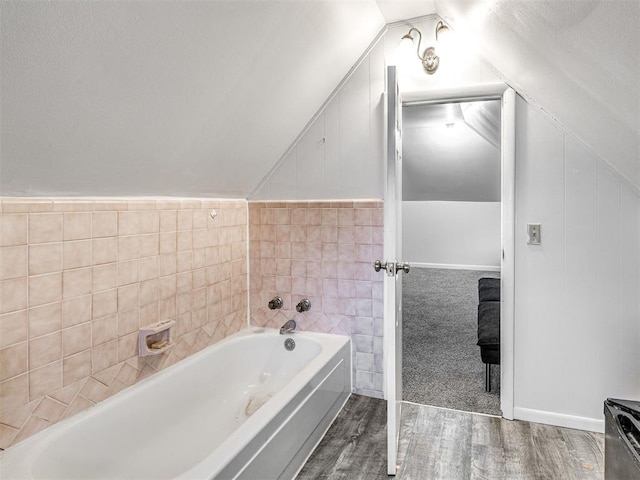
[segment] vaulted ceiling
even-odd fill
[[[479,52],[511,85],[557,119],[638,186],[640,181],[640,7],[638,0],[426,0],[288,0],[123,2],[3,0],[0,4],[1,39],[0,146],[0,193],[6,195],[123,195],[222,196],[245,197],[268,172],[387,23],[435,12],[473,41]]]

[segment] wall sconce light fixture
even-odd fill
[[[418,45],[416,51],[416,53],[426,72],[431,75],[437,71],[440,59],[436,52],[434,47],[428,47],[421,54],[420,51],[422,36],[421,32],[416,28],[412,27],[407,34],[402,37],[402,41],[407,40],[413,43],[414,40],[413,33],[417,33],[418,37]],[[439,37],[450,29],[441,21],[439,21],[436,26],[435,31],[435,36],[437,42]]]

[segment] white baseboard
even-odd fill
[[[546,424],[575,429],[603,433],[605,428],[604,419],[599,419],[562,414],[519,407],[514,407],[514,419]]]
[[[447,269],[462,270],[492,271],[499,272],[501,271],[501,266],[471,265],[447,264],[428,263],[410,262],[412,267],[425,268]]]

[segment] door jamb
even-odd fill
[[[465,101],[500,99],[501,103],[501,262],[501,322],[500,326],[501,344],[500,350],[501,360],[501,385],[500,404],[503,417],[512,420],[514,408],[514,376],[515,310],[514,306],[515,290],[515,104],[516,98],[515,91],[505,84],[498,83],[419,92],[403,93],[403,105],[420,105]]]

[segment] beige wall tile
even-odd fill
[[[92,270],[92,267],[82,268],[63,271],[63,298],[66,299],[91,293],[92,289]]]
[[[157,209],[158,201],[153,199],[147,200],[136,199],[134,200],[128,200],[128,211],[134,211],[155,210]]]
[[[31,371],[29,375],[29,399],[32,401],[58,389],[62,387],[62,360],[56,362],[40,368]]]
[[[91,350],[86,350],[63,359],[63,384],[65,387],[90,376],[92,369],[92,355]]]
[[[118,212],[93,212],[92,217],[92,234],[93,238],[108,237],[113,237],[118,235]]]
[[[0,347],[2,347],[26,340],[28,335],[28,331],[27,310],[22,310],[16,312],[0,315]]]
[[[24,214],[0,214],[0,246],[7,246],[26,245],[28,236],[28,215]]]
[[[92,373],[99,372],[116,364],[117,362],[117,357],[118,349],[117,340],[113,340],[92,348]]]
[[[92,261],[93,265],[112,263],[116,262],[118,258],[118,240],[115,238],[104,238],[94,239],[92,243]]]
[[[12,443],[19,432],[19,429],[3,424],[0,424],[0,448],[5,449],[9,447]]]
[[[140,282],[140,306],[144,306],[157,301],[159,297],[159,280],[156,278]]]
[[[63,327],[65,328],[92,320],[91,319],[92,311],[92,295],[88,294],[83,296],[71,298],[62,302],[62,309]]]
[[[66,409],[67,405],[49,397],[45,397],[35,410],[34,415],[38,417],[53,423],[57,422],[60,418]]]
[[[90,212],[93,208],[93,203],[91,200],[69,199],[61,199],[59,198],[52,201],[53,211],[60,212]]]
[[[65,328],[62,332],[62,341],[63,357],[67,357],[92,347],[92,322],[86,322],[69,328]]]
[[[28,263],[29,267],[29,275],[36,275],[40,274],[58,272],[62,270],[62,243],[49,243],[51,244],[29,245],[29,259]]]
[[[178,232],[177,237],[177,251],[180,252],[193,249],[193,234],[191,230],[186,231],[182,231]]]
[[[177,271],[178,273],[187,271],[192,270],[193,266],[193,250],[188,250],[186,251],[177,253]],[[230,251],[229,256],[230,258]]]
[[[93,210],[101,212],[104,211],[115,211],[128,210],[128,203],[126,200],[111,199],[107,200],[97,200],[93,202]]]
[[[156,234],[146,234],[140,236],[140,257],[155,256],[159,254],[159,234],[155,233]]]
[[[52,273],[43,275],[35,276],[29,278],[29,307],[36,306],[62,300],[62,273]]]
[[[133,333],[128,335],[122,336],[118,338],[118,361],[122,362],[137,356],[137,346],[138,337],[137,333]]]
[[[118,302],[117,299],[117,290],[113,289],[98,293],[93,293],[93,301],[92,312],[93,318],[98,318],[118,312],[117,311]]]
[[[117,325],[118,335],[123,336],[135,332],[137,332],[140,326],[139,322],[140,314],[140,309],[134,309],[127,312],[118,313],[117,320]]]
[[[195,210],[193,213],[193,229],[206,229],[208,225],[209,220],[214,220],[211,219],[209,214],[210,210]]]
[[[159,275],[162,276],[174,274],[177,272],[177,254],[174,253],[170,254],[159,255]]]
[[[140,258],[140,236],[136,235],[132,236],[120,236],[117,238],[118,244],[118,258],[120,261]]]
[[[27,306],[27,278],[23,276],[23,278],[0,281],[0,314],[6,313],[19,310],[24,310]]]
[[[139,279],[141,282],[147,280],[158,278],[159,274],[158,261],[158,256],[150,256],[140,260],[139,269]]]
[[[117,287],[117,263],[109,263],[106,264],[94,266],[92,270],[92,288],[93,292],[97,292]]]
[[[159,212],[160,216],[159,218],[160,224],[160,232],[173,232],[177,230],[177,211],[171,210],[164,210]]]
[[[169,232],[167,233],[161,233],[159,236],[159,253],[163,254],[166,253],[172,253],[177,251],[177,232]]]
[[[193,230],[193,249],[207,248],[207,230],[205,229]]]
[[[119,287],[117,295],[118,311],[123,312],[139,307],[139,284],[135,282],[135,284]]]
[[[29,337],[33,338],[55,332],[61,330],[62,326],[62,302],[57,302],[37,307],[28,308]]]
[[[118,235],[122,236],[127,235],[136,235],[141,233],[140,228],[140,214],[136,211],[122,211],[118,213]]]
[[[92,213],[86,212],[78,213],[77,211],[72,213],[64,213],[63,222],[63,241],[71,240],[90,239],[92,235],[91,233],[92,229]]]
[[[89,378],[78,395],[89,400],[93,402],[98,402],[106,398],[108,387],[104,384],[98,381],[93,378]]]
[[[61,359],[62,357],[62,332],[59,331],[54,333],[32,339],[29,340],[29,369],[31,370]]]
[[[139,260],[131,260],[127,261],[117,263],[118,269],[118,286],[128,285],[139,281]]]
[[[18,375],[27,372],[28,368],[28,345],[26,341],[3,348],[0,348],[0,382]]]
[[[19,246],[22,254],[16,250],[6,250],[14,264],[5,270],[22,276],[3,281],[2,305],[0,309],[0,348],[5,357],[14,352],[20,352],[0,369],[2,386],[17,378],[10,390],[18,392],[23,384],[23,393],[13,394],[14,404],[53,395],[63,387],[74,388],[93,373],[104,377],[121,362],[136,358],[138,327],[181,314],[181,331],[198,339],[198,331],[210,320],[225,319],[225,330],[233,331],[233,319],[246,303],[243,297],[246,290],[246,203],[233,201],[218,205],[219,215],[214,223],[200,201],[185,204],[189,209],[174,210],[180,203],[166,204],[171,209],[161,210],[157,201],[146,201],[141,204],[114,201],[100,205],[87,201],[88,208],[76,208],[80,203],[71,199],[68,204],[58,203],[54,213],[31,213],[27,215],[14,215],[0,224],[17,227],[15,233],[0,236],[0,246]],[[55,408],[60,402],[40,407],[37,418],[55,422],[59,416]],[[131,366],[134,377],[111,389],[109,395],[134,381],[138,371]],[[272,239],[266,232],[267,241],[276,241],[276,215],[273,209]],[[23,355],[33,374],[29,385],[29,375],[22,374]],[[223,282],[215,285],[215,295],[208,296],[209,281]],[[290,214],[283,206],[278,216],[281,223]],[[33,232],[31,263],[26,243]],[[282,224],[280,234],[288,233],[289,225]],[[14,294],[23,291],[22,304]],[[161,289],[167,297],[160,300]],[[28,292],[27,281],[32,283]],[[2,382],[9,375],[15,376]]]
[[[0,247],[0,280],[13,279],[27,276],[28,272],[27,265],[28,267],[27,246],[14,246],[12,247]]]
[[[159,321],[159,303],[157,302],[141,307],[140,310],[140,317],[139,321],[140,327],[142,327],[156,323]]]
[[[44,213],[40,214],[29,214],[29,244],[58,242],[62,241],[63,221],[63,215],[59,213]]]
[[[29,375],[25,373],[0,383],[0,404],[6,412],[22,406],[29,402]]]
[[[177,216],[177,226],[179,231],[186,230],[191,230],[193,227],[193,212],[190,210],[179,210]]]
[[[92,344],[94,347],[108,341],[116,339],[118,335],[117,320],[117,315],[112,315],[98,319],[94,319],[92,322]]]
[[[82,240],[80,241],[68,241],[63,243],[63,269],[69,269],[91,266],[92,264],[92,240]]]
[[[159,220],[160,212],[156,211],[144,211],[140,213],[139,219],[140,223],[140,233],[156,233],[160,231],[160,224]]]

